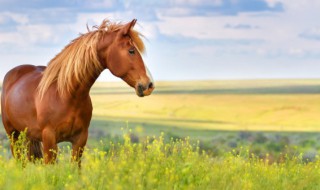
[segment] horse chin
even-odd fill
[[[140,97],[149,96],[152,92],[154,88],[154,87],[146,89],[147,90],[142,90],[144,89],[138,86],[139,87],[135,88],[137,96]]]
[[[143,92],[142,92],[138,90],[136,90],[136,93],[138,97],[144,97],[144,96]]]

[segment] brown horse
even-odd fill
[[[145,49],[139,33],[133,29],[136,19],[126,24],[114,23],[104,20],[100,26],[96,26],[94,30],[82,35],[75,39],[69,44],[54,58],[49,63],[47,67],[42,66],[24,65],[19,66],[13,69],[6,74],[3,84],[1,103],[2,119],[7,134],[11,136],[13,141],[16,141],[21,131],[27,130],[27,137],[29,141],[29,158],[42,158],[44,152],[44,159],[45,163],[52,163],[55,161],[57,149],[57,143],[64,141],[68,141],[72,143],[72,158],[80,163],[81,156],[88,137],[88,129],[92,115],[92,105],[89,93],[90,89],[100,74],[105,69],[109,69],[113,75],[122,79],[129,85],[135,89],[136,93],[139,97],[150,95],[154,88],[154,85],[150,74],[143,61],[141,54]],[[43,146],[43,154],[42,151],[41,141]]]

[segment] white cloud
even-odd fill
[[[266,0],[266,1],[270,7],[274,7],[278,2],[279,4],[279,0]]]
[[[313,27],[315,28],[308,29],[300,34],[300,37],[311,40],[315,40],[320,41],[320,27]]]
[[[25,14],[16,13],[10,12],[0,12],[0,24],[3,24],[9,20],[11,20],[18,24],[25,24],[29,22],[29,19],[27,15]]]
[[[137,26],[135,26],[135,29],[141,33],[142,35],[148,39],[156,39],[159,34],[159,30],[157,26],[150,22],[139,22],[139,20]]]
[[[285,9],[284,12],[268,12],[240,13],[235,16],[192,16],[176,17],[164,14],[158,13],[160,20],[157,25],[161,34],[169,36],[181,36],[194,39],[205,40],[259,40],[265,42],[260,44],[250,44],[251,48],[241,47],[234,47],[233,45],[229,47],[223,46],[221,51],[214,50],[219,53],[223,50],[227,52],[226,48],[229,48],[229,52],[234,52],[235,48],[238,48],[238,52],[253,52],[260,56],[297,56],[301,57],[306,56],[311,53],[320,55],[320,49],[319,44],[312,41],[301,38],[301,33],[306,38],[320,38],[319,22],[316,18],[320,17],[320,13],[318,9],[320,6],[320,1],[314,1],[310,0],[304,1],[292,1],[284,0],[280,1],[268,0],[269,6],[274,6],[279,2],[283,3]],[[254,26],[254,30],[240,30],[236,27],[226,27],[226,25],[231,26]],[[204,50],[208,49],[208,45],[204,45]],[[219,49],[216,45],[214,48]]]
[[[80,2],[78,3],[83,3],[86,7],[93,8],[111,8],[115,6],[116,6],[118,1],[116,0],[77,0],[75,0]]]
[[[290,48],[288,52],[290,55],[297,56],[303,56],[305,54],[303,49],[299,48]]]
[[[171,0],[170,3],[172,5],[180,5],[197,6],[209,6],[207,5],[217,6],[222,5],[223,1],[224,0]]]
[[[258,31],[236,30],[231,28],[225,28],[226,24],[236,26],[244,23],[248,25],[253,25],[257,27],[261,25],[261,21],[260,18],[250,16],[250,14],[241,14],[237,17],[229,16],[221,16],[217,17],[213,16],[209,17],[201,16],[179,17],[175,17],[161,16],[161,22],[157,23],[161,33],[169,36],[178,35],[199,39],[255,39],[264,37],[264,31]]]
[[[19,33],[15,32],[2,32],[4,33],[0,33],[0,43],[14,43],[12,44],[21,43],[19,42],[23,40],[23,39],[21,35]]]
[[[182,7],[173,7],[171,8],[166,8],[161,10],[161,13],[168,16],[175,16],[173,17],[180,16],[187,16],[191,14],[191,10],[190,8]]]
[[[48,46],[48,45],[53,47],[60,44],[63,48],[64,43],[68,42],[72,39],[65,39],[65,37],[70,37],[70,33],[71,29],[69,29],[69,25],[63,24],[59,25],[41,24],[28,24],[26,25],[18,25],[16,31],[10,32],[0,32],[0,44],[8,44],[5,46],[15,46],[17,49],[17,51],[28,51],[31,49],[39,48],[39,45],[44,45]]]
[[[61,37],[64,32],[61,28],[61,26],[53,25],[55,26],[44,24],[40,24],[36,25],[26,25],[18,26],[17,28],[17,32],[22,35],[25,39],[26,42],[31,43],[35,43],[33,44],[40,43],[57,43]],[[67,26],[62,26],[62,27],[66,27]]]

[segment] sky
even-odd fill
[[[81,33],[85,33],[87,24],[91,26],[100,24],[103,19],[119,22],[128,22],[135,18],[139,20],[135,28],[145,36],[146,52],[143,58],[155,80],[197,80],[230,79],[301,78],[320,78],[320,0],[314,0],[154,0],[21,0],[0,0],[0,81],[2,80],[6,72],[18,65],[24,64],[45,65],[71,41]],[[104,71],[98,81],[110,81],[117,80],[108,71]]]

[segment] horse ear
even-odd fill
[[[121,30],[122,35],[128,35],[130,31],[135,25],[137,21],[137,19],[133,19],[132,21],[124,25],[122,29]]]

